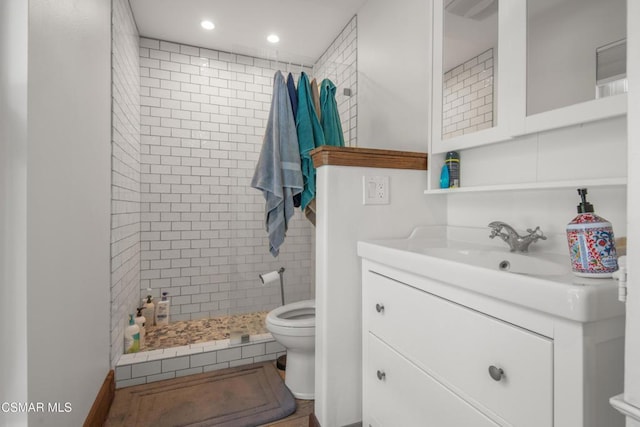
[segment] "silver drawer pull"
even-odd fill
[[[386,376],[385,372],[380,370],[377,370],[377,378],[382,381],[383,380],[385,380]]]
[[[492,365],[488,368],[489,374],[493,380],[497,381],[501,381],[501,379],[503,379],[505,375],[503,369]]]
[[[376,311],[379,313],[383,312],[384,310],[384,306],[385,305],[377,303],[375,307],[376,307]]]

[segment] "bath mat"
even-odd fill
[[[295,399],[284,383],[272,362],[260,363],[125,388],[117,390],[115,398],[105,426],[111,427],[128,426],[152,426],[156,427],[169,426],[190,426],[194,427],[217,426],[239,427],[262,425],[286,417],[295,411],[296,407]]]

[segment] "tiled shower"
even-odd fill
[[[127,0],[114,1],[112,66],[113,70],[112,297],[112,366],[116,364],[122,353],[123,330],[129,313],[133,313],[148,288],[157,301],[161,292],[168,292],[171,299],[171,320],[187,320],[273,309],[281,303],[279,286],[261,286],[258,274],[285,266],[285,302],[314,298],[314,228],[299,211],[295,214],[278,258],[270,256],[264,224],[264,202],[261,193],[249,186],[260,150],[270,106],[274,70],[292,71],[297,79],[301,67],[264,59],[139,37]],[[356,21],[355,16],[314,67],[301,68],[311,76],[328,77],[338,86],[337,99],[347,145],[355,145],[356,106]]]
[[[290,224],[285,245],[276,262],[266,249],[268,245],[264,228],[264,198],[250,184],[260,150],[270,107],[274,65],[272,61],[143,38],[140,40],[141,126],[141,289],[163,290],[171,296],[171,320],[184,320],[269,309],[280,301],[279,287],[262,287],[258,275],[284,265],[288,300],[311,298],[312,240],[313,228],[298,211]]]

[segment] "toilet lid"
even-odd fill
[[[267,315],[267,321],[273,325],[294,328],[315,328],[315,300],[306,300],[298,302],[284,305],[273,310]]]

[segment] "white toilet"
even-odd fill
[[[265,320],[267,328],[275,340],[284,346],[287,350],[287,355],[285,383],[295,397],[299,399],[314,399],[315,351],[315,300],[306,300],[284,305],[269,312]]]

